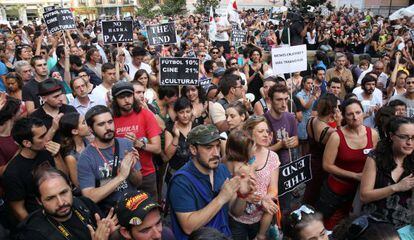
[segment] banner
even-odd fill
[[[119,21],[114,20],[116,21],[102,21],[101,26],[102,24],[102,31],[104,44],[111,44],[122,43],[133,42],[133,21],[131,20]]]
[[[299,45],[297,46],[287,46],[276,48],[272,48],[271,54],[272,58],[272,65],[273,71],[275,75],[281,74],[298,72],[302,71],[307,70],[307,52],[306,45]]]
[[[176,36],[175,23],[173,22],[163,24],[146,26],[146,28],[148,36],[149,45],[157,45],[176,44],[177,42],[177,38]]]
[[[62,8],[60,9],[55,9],[51,11],[44,13],[43,16],[48,29],[49,33],[53,34],[59,31],[72,29],[76,29],[76,27],[75,20],[71,11],[67,8]]]
[[[46,6],[48,7],[44,7],[44,12],[48,12],[54,10],[55,10],[55,6]]]
[[[195,58],[160,58],[160,85],[168,86],[189,85],[199,85],[199,59]]]
[[[303,183],[307,182],[312,179],[311,164],[311,155],[306,155],[294,161],[279,168],[279,178],[278,183],[279,197],[293,190],[298,186]]]
[[[231,36],[232,43],[243,43],[247,41],[247,31],[241,30],[233,30]]]

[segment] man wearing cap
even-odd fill
[[[38,88],[38,94],[41,98],[44,104],[39,108],[32,113],[31,116],[42,120],[47,129],[49,129],[48,136],[52,139],[58,129],[60,117],[65,114],[72,112],[76,112],[76,110],[73,106],[69,105],[63,103],[65,95],[62,94],[62,86],[58,82],[58,80],[51,78],[49,78],[39,83]]]
[[[88,126],[95,137],[94,141],[86,147],[79,157],[77,165],[79,185],[83,195],[89,198],[99,205],[104,212],[107,212],[125,192],[133,191],[141,184],[142,176],[140,171],[139,154],[133,147],[133,143],[127,139],[121,138],[115,138],[114,129],[115,131],[113,116],[108,107],[99,105],[93,107],[86,113],[85,118]]]
[[[118,202],[115,210],[120,228],[119,230],[122,237],[128,240],[144,240],[167,239],[174,239],[174,236],[167,236],[172,234],[170,229],[163,227],[161,213],[161,207],[148,193],[141,191],[135,191],[124,195]]]
[[[236,197],[236,193],[240,187],[240,177],[234,177],[229,180],[231,174],[226,167],[220,163],[220,139],[222,139],[217,128],[213,125],[201,125],[192,129],[187,136],[187,141],[190,145],[190,151],[193,157],[181,169],[177,171],[171,180],[168,192],[168,199],[171,206],[172,228],[177,239],[187,239],[192,232],[204,226],[215,228],[229,237],[231,234],[228,222],[228,211],[230,210],[233,215],[238,216],[243,212],[246,206],[246,201]],[[252,188],[254,188],[254,182],[252,181]]]
[[[153,113],[149,110],[141,107],[141,105],[134,97],[134,88],[132,84],[128,82],[117,82],[112,88],[113,103],[112,106],[114,116],[115,130],[115,136],[120,137],[125,137],[133,141],[135,149],[139,150],[140,162],[142,167],[141,171],[143,178],[140,188],[157,198],[156,175],[155,168],[152,159],[152,154],[159,154],[161,151],[161,142],[160,138],[161,130]]]

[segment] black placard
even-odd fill
[[[160,58],[160,85],[168,86],[189,85],[199,85],[199,60],[196,58]]]
[[[176,32],[175,27],[175,23],[173,22],[163,24],[146,26],[146,28],[148,36],[148,40],[150,45],[159,45],[172,44],[176,44],[177,42]]]
[[[44,11],[45,13],[50,11],[55,10],[55,6],[46,6],[48,7],[44,7]]]
[[[235,43],[242,43],[247,41],[247,31],[241,30],[233,30],[231,36],[232,42]]]
[[[51,11],[44,13],[43,16],[49,32],[52,34],[62,30],[76,29],[76,27],[75,20],[71,11],[67,8],[62,8],[60,9],[55,9]]]
[[[259,9],[257,13],[259,17],[260,16],[263,16],[265,12],[265,8],[260,8],[262,9]]]
[[[278,179],[279,185],[278,187],[279,191],[279,197],[295,189],[299,185],[308,181],[312,179],[311,166],[311,155],[306,155],[294,161],[279,168],[279,181]]]
[[[128,20],[120,21],[115,20],[113,21],[102,21],[102,32],[103,36],[104,44],[111,44],[122,43],[133,42],[133,22],[132,20]]]

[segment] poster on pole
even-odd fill
[[[257,13],[259,17],[263,16],[265,13],[265,8],[260,8]]]
[[[146,26],[146,28],[148,36],[148,40],[150,45],[157,45],[176,44],[177,42],[177,38],[176,34],[175,23],[173,22],[169,22],[167,23],[155,25],[150,25]]]
[[[273,71],[275,75],[281,74],[298,72],[302,71],[307,70],[307,50],[306,45],[299,45],[297,46],[287,46],[276,48],[272,48],[271,54],[272,58],[272,65]]]
[[[278,185],[279,193],[279,197],[293,190],[298,186],[311,180],[312,179],[311,162],[311,155],[306,155],[290,163],[283,166],[279,167],[279,181],[278,179],[279,187]]]
[[[113,21],[102,21],[102,31],[104,44],[111,44],[124,43],[133,42],[133,21],[131,20],[120,21],[115,20]]]
[[[43,16],[49,32],[52,34],[63,30],[76,29],[76,26],[74,17],[72,12],[67,8],[61,8],[59,9],[55,9],[51,11],[44,13]]]
[[[160,58],[160,86],[169,86],[190,85],[199,85],[199,58]]]
[[[241,30],[233,30],[231,35],[231,39],[232,43],[243,43],[247,41],[247,31]]]

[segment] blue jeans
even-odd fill
[[[238,222],[235,220],[230,216],[229,217],[229,224],[232,234],[232,239],[235,240],[244,240],[248,239],[250,240],[255,238],[259,230],[260,226],[260,221],[256,223],[252,224],[246,224]]]

